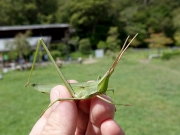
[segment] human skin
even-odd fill
[[[46,111],[36,123],[32,129],[30,133],[30,135],[124,135],[123,131],[117,123],[113,120],[115,111],[115,106],[104,101],[96,97],[94,97],[87,100],[80,100],[76,101],[72,100],[61,101],[57,102]],[[59,98],[72,98],[71,94],[69,92],[66,87],[62,85],[59,85],[54,87],[51,91],[50,96],[50,101],[52,102],[58,99]],[[110,98],[105,95],[101,95],[105,98],[110,100]],[[73,80],[68,81],[71,83],[75,83],[77,81]]]

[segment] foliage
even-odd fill
[[[111,16],[110,12],[112,8],[111,5],[111,0],[86,0],[84,1],[75,0],[71,1],[70,11],[71,13],[70,22],[76,29],[76,31],[78,35],[80,38],[84,38],[89,37],[92,44],[92,45],[96,45],[97,44],[99,39],[104,39],[106,38],[106,34],[110,23],[111,24],[112,24],[111,20]],[[108,26],[106,25],[104,24],[108,24]]]
[[[116,26],[118,29],[118,38],[123,40],[129,35],[133,35],[139,33],[133,46],[138,47],[147,47],[147,43],[143,39],[147,39],[151,33],[163,33],[169,38],[176,41],[177,45],[177,40],[175,35],[179,32],[180,26],[180,17],[179,13],[180,9],[180,1],[174,0],[146,0],[140,1],[124,0],[85,0],[81,1],[77,0],[54,0],[50,1],[34,0],[24,1],[26,0],[12,1],[8,1],[0,0],[0,14],[1,18],[0,23],[1,26],[8,25],[40,24],[48,23],[70,23],[73,28],[76,29],[76,33],[74,35],[79,37],[79,40],[85,38],[89,38],[91,43],[92,49],[97,49],[99,41],[106,41],[108,36],[108,30],[112,27]],[[77,43],[76,45],[75,50],[77,50]]]
[[[69,23],[70,15],[70,4],[71,0],[58,0],[57,3],[58,1],[58,5],[55,6],[58,6],[56,13],[55,12],[56,23]]]
[[[172,20],[174,28],[176,28],[178,32],[180,29],[180,16],[179,11],[180,13],[180,8],[179,7],[175,9],[174,9],[172,13],[173,17],[174,16]]]
[[[178,46],[180,46],[180,32],[178,30],[174,35],[175,44]]]
[[[76,51],[78,50],[78,46],[79,38],[78,36],[74,36],[72,37],[68,40],[68,44],[71,45],[73,45]]]
[[[56,0],[49,1],[37,0],[33,0],[25,1],[27,0],[10,1],[6,1],[0,0],[0,7],[1,9],[0,14],[2,18],[0,21],[0,24],[3,25],[18,25],[29,24],[50,23],[54,23],[55,21],[55,14],[53,14],[57,11],[58,1]]]
[[[9,41],[6,43],[6,47],[11,50],[10,51],[9,53],[11,58],[14,59],[17,57],[22,58],[24,58],[24,55],[26,55],[30,53],[31,49],[30,50],[30,45],[27,39],[31,34],[31,32],[30,31],[26,31],[23,35],[23,33],[18,33],[15,37],[13,41]]]
[[[62,56],[60,51],[54,50],[49,52],[51,53],[51,54],[54,59],[56,59],[58,57]]]
[[[173,57],[180,56],[180,50],[173,50],[169,52],[163,52],[162,57],[162,59],[166,59],[165,60],[169,59]]]
[[[106,50],[107,48],[107,43],[104,41],[99,41],[97,45],[97,48]]]
[[[59,56],[65,56],[67,52],[68,50],[69,52],[69,46],[64,43],[54,43],[49,46],[51,46],[51,50],[55,50],[55,52],[59,51],[60,53],[58,54],[62,54]]]
[[[136,37],[131,44],[131,46],[136,47],[138,47],[141,43]],[[129,39],[129,41],[130,41],[130,40]]]
[[[83,54],[90,54],[91,52],[91,44],[89,39],[87,38],[83,38],[85,39],[81,39],[79,42],[79,51]]]
[[[145,41],[149,43],[149,47],[152,48],[162,48],[166,46],[164,45],[171,44],[173,43],[173,40],[172,39],[165,36],[164,33],[151,33],[150,38],[145,39]]]
[[[110,50],[114,52],[115,51],[119,51],[120,47],[120,45],[121,41],[119,40],[118,27],[110,27],[109,31],[108,32],[108,36],[106,40],[107,48],[109,50]]]

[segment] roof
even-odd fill
[[[63,23],[61,24],[43,24],[31,25],[27,25],[13,26],[0,26],[0,31],[4,31],[15,30],[20,30],[35,29],[40,29],[55,28],[68,28],[69,26],[69,24],[65,24]]]
[[[0,38],[14,38],[17,34],[18,33],[24,33],[28,30],[32,31],[31,32],[31,36],[34,37],[51,36],[51,42],[60,42],[63,37],[65,37],[65,35],[69,30],[70,25],[68,24],[63,23],[61,24],[43,24],[31,25],[27,25],[11,26],[0,26]]]

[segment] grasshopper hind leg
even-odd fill
[[[114,89],[110,88],[112,89],[107,89],[107,91],[111,91],[113,93],[113,97],[111,98],[113,98],[113,102],[115,102],[114,93]]]

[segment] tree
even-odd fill
[[[88,38],[83,38],[85,39],[81,39],[79,42],[79,51],[83,54],[90,54],[91,50],[91,46],[90,41]]]
[[[124,28],[126,35],[131,35],[137,33],[139,33],[138,37],[137,37],[139,42],[140,41],[142,45],[144,41],[144,40],[149,34],[149,29],[153,30],[156,33],[160,33],[162,32],[172,38],[174,31],[172,18],[173,16],[172,11],[177,8],[179,7],[180,2],[175,0],[166,0],[152,1],[152,0],[137,1],[126,0],[126,1],[121,2],[121,7],[119,10],[119,21],[124,24]]]
[[[55,16],[57,23],[69,23],[70,21],[70,1],[72,0],[58,0],[58,6],[57,10],[55,14]]]
[[[107,48],[107,43],[104,41],[99,41],[97,45],[97,48],[102,49],[104,49],[106,52]]]
[[[10,1],[6,1],[0,0],[0,6],[1,10],[0,13],[1,17],[2,17],[0,21],[0,25],[16,25],[35,24],[50,23],[54,23],[56,22],[56,18],[55,14],[58,8],[58,0],[45,1],[43,0],[22,0]]]
[[[175,31],[179,31],[180,29],[180,16],[179,11],[180,13],[180,8],[175,8],[177,9],[174,9],[172,13],[173,17],[172,21],[173,23],[173,27],[177,30]]]
[[[24,60],[24,55],[26,55],[30,53],[31,49],[30,45],[27,39],[30,35],[31,33],[30,31],[26,31],[23,35],[23,33],[19,33],[15,36],[14,40],[10,42],[10,41],[6,43],[6,46],[9,50],[10,48],[10,53],[9,53],[12,58],[17,58],[15,57],[23,58]]]
[[[151,33],[151,29],[155,33],[164,33],[167,37],[174,38],[175,33],[179,32],[180,26],[180,14],[179,16],[180,8],[180,1],[176,0],[138,0],[134,1],[130,0],[81,0],[53,0],[49,1],[37,0],[24,0],[8,1],[0,0],[0,17],[1,15],[0,24],[1,26],[8,25],[40,24],[48,23],[70,23],[75,30],[76,28],[76,32],[74,35],[79,37],[79,39],[88,38],[90,39],[92,49],[96,49],[99,41],[106,41],[108,35],[108,31],[111,26],[115,26],[118,27],[119,38],[123,40],[129,35],[133,35],[139,33],[137,40],[138,41],[135,46],[139,47],[147,47],[147,43],[144,42],[144,39],[148,37]]]
[[[174,35],[175,45],[180,46],[180,32],[178,30]]]
[[[77,0],[73,0],[72,2],[71,0],[70,14],[71,12],[70,22],[76,30],[77,34],[81,39],[84,38],[89,37],[92,45],[93,45],[94,49],[101,38],[103,40],[105,39],[107,35],[106,34],[108,30],[112,23],[112,19],[114,19],[110,13],[110,12],[112,8],[111,4],[111,0],[85,0],[81,1]]]
[[[106,40],[107,48],[109,50],[114,52],[119,50],[120,48],[120,44],[121,42],[119,38],[118,27],[110,27],[109,32],[108,30],[108,35],[109,35]]]
[[[59,51],[59,54],[62,54],[58,56],[60,57],[61,56],[65,56],[67,53],[67,49],[69,51],[70,50],[69,46],[66,45],[68,44],[66,44],[62,42],[63,43],[54,43],[49,46],[51,46],[51,50],[55,51]]]
[[[161,48],[165,47],[165,45],[174,43],[173,42],[173,40],[171,38],[167,37],[166,37],[164,33],[151,33],[149,38],[145,39],[145,41],[149,43],[149,47],[152,48],[157,48],[158,50],[158,54],[160,54],[160,50]]]
[[[79,36],[78,38],[78,36],[74,36],[72,37],[68,40],[68,44],[74,46],[75,51],[79,50],[78,49]]]

